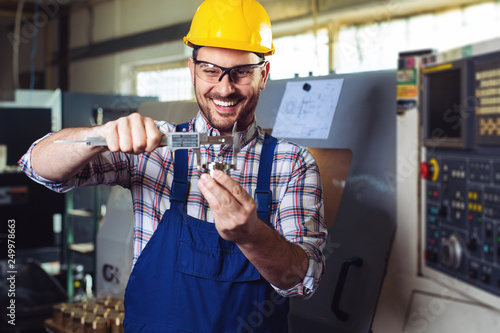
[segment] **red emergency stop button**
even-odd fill
[[[420,173],[422,178],[427,180],[436,181],[437,181],[439,173],[439,167],[438,163],[436,159],[432,158],[428,163],[426,162],[422,162],[420,166]]]
[[[424,179],[428,179],[429,173],[429,166],[427,162],[422,162],[420,166],[420,173],[422,178]]]

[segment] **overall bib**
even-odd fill
[[[235,243],[224,240],[219,235],[214,224],[188,216],[186,212],[186,202],[189,186],[187,179],[187,150],[176,150],[175,155],[174,178],[170,200],[170,209],[165,212],[156,230],[140,255],[131,274],[125,293],[125,332],[146,332],[241,333],[246,332],[287,333],[287,317],[289,308],[288,299],[278,295],[267,281],[261,277],[258,271],[245,257]],[[269,209],[271,200],[270,177],[276,139],[266,134],[260,160],[257,189],[255,196],[259,218],[269,224]],[[181,124],[177,129],[187,128],[187,124]]]

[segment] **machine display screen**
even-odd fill
[[[462,86],[462,70],[460,67],[456,68],[450,65],[451,68],[442,70],[431,71],[424,75],[423,110],[425,122],[425,131],[424,144],[430,146],[461,146],[463,143],[464,123],[463,110],[464,112],[461,84]]]

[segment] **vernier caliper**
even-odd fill
[[[240,136],[238,132],[236,132],[236,124],[235,122],[232,132],[232,136],[210,136],[206,133],[190,132],[185,131],[179,132],[170,132],[163,136],[162,137],[159,146],[164,147],[172,151],[180,149],[192,149],[195,154],[197,161],[197,166],[198,170],[202,170],[209,173],[213,176],[213,172],[216,170],[221,170],[227,174],[231,170],[236,170],[237,155],[241,150]],[[201,161],[200,144],[217,145],[233,145],[233,151],[232,162],[231,164],[220,161],[212,161],[202,165]],[[89,146],[107,146],[107,143],[104,137],[87,137],[83,140],[56,140],[55,143],[84,143]]]

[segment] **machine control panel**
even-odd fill
[[[424,180],[426,238],[424,255],[427,266],[434,268],[496,295],[500,295],[500,156],[482,156],[475,157],[468,152],[455,151],[442,151],[436,148],[433,152],[428,151],[427,161],[421,164],[421,175]]]
[[[497,41],[464,48],[461,53],[452,51],[422,56],[420,96],[419,104],[421,113],[423,160],[420,166],[422,203],[421,207],[423,256],[426,267],[451,276],[493,295],[500,296],[500,52]]]

